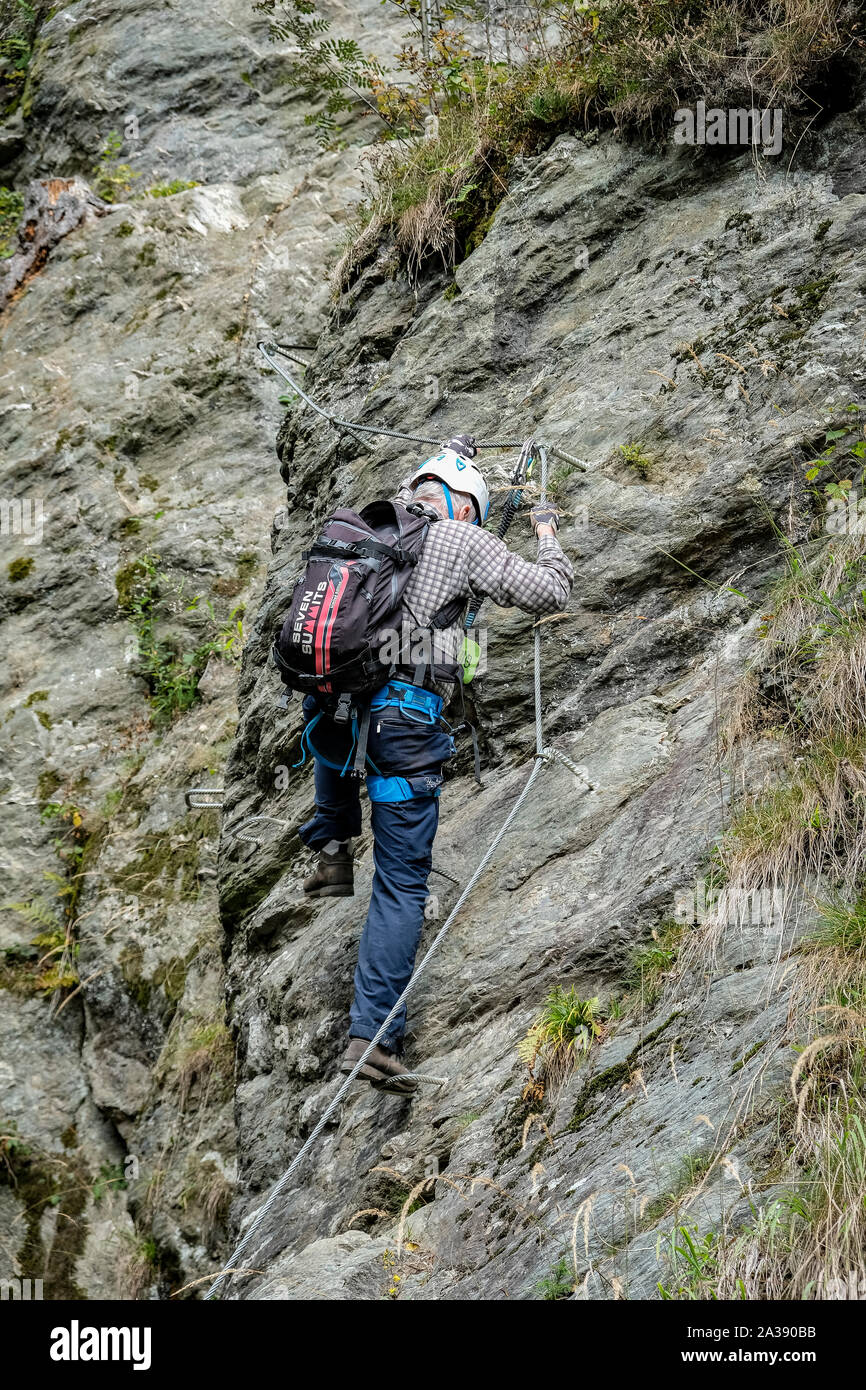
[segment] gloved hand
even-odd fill
[[[465,434],[453,437],[448,443],[446,447],[458,453],[463,457],[471,459],[475,458],[477,451],[474,436]]]
[[[530,510],[530,518],[533,528],[537,532],[539,526],[544,525],[550,526],[555,534],[558,530],[559,522],[559,515],[555,508],[548,505],[537,505]]]

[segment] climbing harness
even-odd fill
[[[441,717],[443,705],[443,698],[427,688],[396,679],[391,681],[372,698],[370,709],[376,711],[390,707],[396,707],[411,721],[427,725],[435,725]]]
[[[442,926],[437,933],[402,993],[372,1039],[324,1110],[310,1134],[257,1211],[244,1235],[214,1280],[205,1297],[211,1300],[239,1268],[240,1262],[258,1231],[347,1094],[365,1063],[411,995],[518,814],[545,765],[557,761],[583,778],[573,761],[558,750],[544,743],[543,734],[541,692],[541,632],[537,622],[533,628],[534,672],[535,752],[531,771],[513,806],[491,842]],[[545,447],[538,447],[541,466],[541,505],[546,503],[547,461]],[[423,1080],[417,1073],[409,1073],[414,1079]]]

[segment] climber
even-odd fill
[[[361,936],[350,1019],[350,1040],[340,1071],[350,1073],[410,979],[421,934],[445,762],[455,754],[454,741],[441,713],[462,674],[458,662],[463,639],[462,615],[469,600],[486,597],[537,616],[566,607],[574,573],[557,539],[558,515],[551,506],[534,508],[530,518],[538,540],[537,561],[530,563],[509,550],[503,541],[482,527],[489,509],[488,488],[474,460],[476,450],[472,436],[460,435],[403,481],[393,500],[431,523],[419,559],[407,582],[402,605],[417,629],[435,637],[422,667],[405,665],[372,697],[366,750],[367,784],[374,840],[374,873],[370,903]],[[357,734],[313,694],[304,698],[305,740],[315,759],[315,815],[299,829],[305,846],[320,853],[315,871],[303,884],[310,897],[348,896],[354,893],[352,841],[361,831],[359,780],[347,774]],[[406,1011],[402,1011],[358,1073],[375,1087],[393,1094],[410,1094],[417,1086],[401,1061]]]

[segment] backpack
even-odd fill
[[[396,665],[383,657],[383,647],[402,626],[402,593],[421,554],[431,520],[391,501],[378,500],[358,512],[342,507],[329,516],[313,545],[302,557],[306,566],[295,583],[288,611],[273,647],[273,658],[284,683],[294,690],[315,694],[324,705],[339,706],[339,715],[348,715],[350,705],[367,699],[394,675]]]

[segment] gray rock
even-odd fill
[[[279,84],[282,57],[244,0],[208,0],[189,25],[173,9],[85,0],[56,12],[40,36],[26,107],[0,133],[5,180],[92,179],[112,129],[138,179],[102,217],[77,219],[3,314],[1,497],[41,504],[40,525],[6,537],[0,584],[3,1007],[0,1011],[0,1119],[27,1145],[43,1209],[31,1278],[67,1262],[66,1296],[156,1296],[217,1271],[334,1095],[372,856],[369,832],[359,842],[356,898],[311,904],[299,894],[307,860],[295,832],[312,805],[310,770],[297,763],[299,703],[284,711],[267,652],[303,547],[329,509],[388,493],[419,451],[394,440],[337,436],[308,411],[280,412],[281,383],[254,351],[258,338],[315,344],[306,384],[338,413],[440,439],[459,422],[485,438],[536,435],[589,463],[583,475],[550,461],[577,585],[566,618],[542,627],[544,732],[586,775],[552,764],[424,976],[410,1008],[412,1064],[449,1082],[403,1102],[361,1086],[344,1100],[298,1177],[256,1233],[228,1297],[257,1299],[532,1299],[563,1256],[573,1265],[579,1298],[657,1298],[673,1225],[738,1222],[769,1183],[772,1121],[793,1057],[781,938],[731,929],[667,986],[652,1018],[625,1016],[561,1086],[534,1100],[515,1048],[552,986],[608,1000],[620,993],[633,953],[693,883],[724,823],[732,783],[718,763],[717,721],[755,645],[763,596],[782,565],[767,513],[804,538],[815,520],[800,468],[835,405],[862,400],[861,107],[830,120],[789,170],[744,159],[718,163],[567,136],[521,163],[482,243],[451,277],[429,264],[415,285],[374,259],[335,307],[327,281],[359,192],[358,147],[372,131],[362,115],[346,121],[347,148],[324,154]],[[464,747],[444,792],[435,867],[463,883],[524,784],[533,753],[531,623],[516,611],[488,609],[488,667],[469,692],[485,745],[485,787],[476,789]],[[213,655],[198,679],[199,702],[160,725],[127,601],[144,556],[160,579],[159,639],[182,654],[210,646],[243,606],[247,640],[240,672]],[[40,920],[65,925],[70,806],[81,814],[82,879],[75,907],[81,989],[62,1009],[37,987],[29,948]],[[393,50],[387,6],[332,5],[340,29]],[[21,1271],[23,1201],[0,1184],[0,1259]],[[185,790],[225,782],[224,814],[188,810]],[[56,1211],[43,1183],[63,1167],[76,1175],[62,1199]],[[138,193],[173,179],[200,185],[159,199]],[[437,878],[440,923],[459,890]],[[776,775],[769,752],[756,751],[755,780]],[[640,472],[619,451],[631,442],[650,460]],[[530,555],[529,528],[519,519],[510,543]],[[276,433],[289,504],[270,451]],[[258,846],[236,835],[255,816]],[[510,458],[487,460],[501,481]]]

